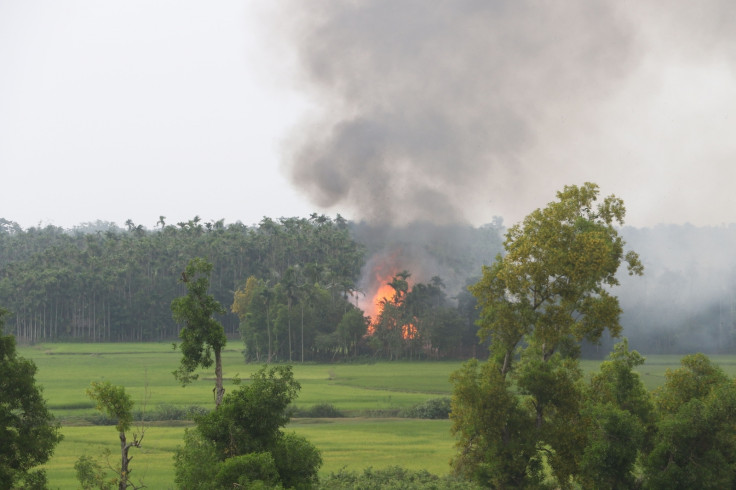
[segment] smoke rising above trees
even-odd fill
[[[381,2],[322,2],[310,14],[304,14],[298,26],[304,75],[324,109],[322,117],[300,129],[305,135],[295,146],[289,169],[293,182],[306,190],[316,203],[323,206],[346,205],[368,220],[400,223],[419,218],[445,223],[469,219],[466,206],[473,202],[471,196],[508,195],[508,190],[521,191],[529,185],[525,180],[534,169],[520,155],[535,142],[537,127],[561,107],[584,106],[585,101],[607,92],[631,62],[629,28],[614,9],[604,4],[577,1],[555,4],[532,2],[452,2],[430,5],[420,1]]]
[[[81,9],[49,5],[42,15],[25,3],[0,6],[3,38],[0,60],[6,74],[0,81],[0,127],[6,136],[2,154],[9,186],[0,198],[5,213],[26,227],[45,222],[68,227],[87,219],[91,201],[102,217],[122,223],[127,217],[154,226],[150,210],[165,202],[162,212],[177,221],[196,214],[254,223],[266,216],[304,215],[321,203],[353,219],[411,220],[419,216],[440,222],[463,217],[477,226],[496,214],[513,223],[565,184],[592,181],[624,198],[631,208],[628,224],[649,227],[659,222],[716,225],[733,221],[734,197],[728,186],[736,177],[736,145],[730,119],[735,110],[733,4],[722,0],[658,2],[573,1],[567,2],[461,0],[430,5],[414,0],[281,2],[255,1],[207,8],[191,0],[184,9],[165,3],[152,4],[143,17],[136,5],[98,2]],[[180,190],[188,185],[186,178],[204,167],[231,178],[219,180],[216,198],[194,203]],[[276,171],[280,160],[296,186],[305,191],[301,199]],[[139,198],[127,199],[133,187]]]
[[[632,209],[631,222],[639,226],[660,221],[712,224],[730,220],[733,198],[719,186],[719,176],[736,177],[728,161],[736,152],[728,137],[731,133],[725,118],[734,103],[731,31],[724,27],[735,12],[730,3],[714,0],[692,5],[682,1],[664,10],[653,1],[622,4],[618,2],[458,1],[428,5],[416,0],[393,1],[313,2],[308,9],[293,1],[278,19],[290,18],[290,48],[298,52],[297,86],[306,88],[316,109],[293,131],[284,166],[292,181],[317,205],[345,212],[356,219],[403,224],[418,219],[441,223],[468,221],[481,224],[496,214],[513,223],[529,209],[544,205],[543,197],[572,182],[594,181],[622,196]]]

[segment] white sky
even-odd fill
[[[280,142],[307,103],[276,77],[289,71],[274,63],[267,65],[263,53],[270,49],[268,32],[260,27],[260,8],[266,1],[159,1],[1,0],[0,9],[0,216],[28,227],[42,222],[68,227],[98,219],[123,223],[128,219],[151,228],[162,214],[170,224],[199,215],[206,220],[223,218],[252,225],[265,216],[304,216],[314,209],[286,182],[278,168]]]
[[[284,141],[293,136],[297,123],[318,106],[294,75],[294,55],[274,15],[263,15],[271,0],[220,0],[212,2],[185,0],[0,0],[0,216],[28,227],[43,223],[69,227],[98,219],[123,225],[128,218],[151,229],[162,214],[170,224],[196,216],[255,224],[263,217],[304,216],[316,211],[353,217],[353,209],[318,209],[290,183],[281,168]],[[553,198],[562,185],[592,181],[600,184],[604,193],[617,193],[627,203],[629,225],[644,226],[660,222],[711,225],[736,222],[736,120],[736,85],[731,48],[715,41],[688,54],[680,49],[688,40],[668,43],[676,28],[661,21],[658,29],[640,29],[638,45],[645,47],[634,69],[605,100],[595,100],[591,112],[580,111],[566,124],[564,110],[550,113],[522,160],[542,159],[548,164],[534,177],[540,181],[519,193],[516,202],[485,197],[470,218],[477,224],[488,222],[498,213],[510,224]],[[640,10],[639,19],[652,19],[655,13]]]

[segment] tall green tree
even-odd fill
[[[593,375],[585,391],[585,399],[582,417],[585,428],[586,440],[579,471],[578,480],[583,488],[600,488],[622,489],[636,488],[638,479],[637,466],[641,457],[651,446],[655,430],[656,415],[651,397],[634,368],[644,363],[644,358],[636,351],[629,351],[628,343],[625,339],[615,346],[608,359],[601,364],[599,371]]]
[[[525,340],[546,361],[562,347],[584,340],[597,342],[606,329],[614,337],[620,334],[619,318],[621,311],[617,298],[609,293],[609,289],[619,284],[616,274],[622,262],[626,263],[629,273],[642,275],[643,267],[636,253],[631,251],[624,253],[624,242],[615,226],[623,224],[625,213],[623,200],[610,195],[597,205],[599,190],[597,184],[587,183],[580,187],[567,186],[557,194],[557,200],[529,214],[521,224],[516,224],[508,230],[504,243],[505,253],[490,267],[484,266],[481,280],[470,288],[478,300],[481,309],[480,336],[490,337],[493,343],[491,353],[500,364],[504,375],[510,370],[516,348]]]
[[[261,361],[262,355],[269,364],[273,357],[272,323],[271,319],[274,300],[274,292],[267,282],[251,276],[246,280],[246,285],[235,293],[235,301],[232,309],[237,309],[240,320],[240,331],[245,347],[244,354],[246,361],[254,360]]]
[[[347,356],[352,349],[353,356],[357,356],[357,352],[359,339],[366,334],[369,323],[367,318],[365,318],[363,311],[352,306],[343,316],[338,325],[336,332]]]
[[[130,477],[132,471],[129,466],[132,458],[129,454],[131,447],[140,448],[144,435],[143,429],[133,434],[131,441],[125,433],[130,430],[133,419],[132,410],[134,403],[129,394],[125,393],[125,387],[113,385],[109,382],[92,382],[90,388],[87,389],[87,394],[95,403],[97,409],[115,420],[120,442],[120,466],[116,471],[116,479],[119,490],[124,490],[131,486],[136,487],[132,483]]]
[[[513,452],[507,449],[531,438],[536,441],[537,451],[545,457],[559,485],[566,486],[577,471],[586,439],[580,422],[583,399],[579,381],[582,375],[577,361],[580,341],[598,342],[606,329],[614,338],[621,332],[619,318],[621,311],[617,298],[610,293],[610,288],[618,284],[616,274],[622,262],[626,262],[630,274],[642,274],[643,268],[635,252],[624,253],[624,242],[615,226],[623,224],[625,209],[623,201],[611,195],[598,202],[598,186],[588,182],[582,186],[567,186],[557,194],[557,200],[529,214],[523,221],[508,230],[504,243],[505,255],[498,257],[492,266],[483,268],[483,277],[469,289],[478,300],[481,313],[478,321],[480,338],[491,340],[491,356],[488,362],[499,373],[493,377],[495,390],[508,390],[507,377],[515,382],[534,423],[511,428],[512,412],[495,414],[492,420],[496,427],[486,425],[487,437],[501,438],[488,445],[487,459],[501,461],[495,464],[510,465]],[[476,419],[455,416],[456,432],[463,435]],[[473,464],[458,457],[455,469],[466,474],[473,474]],[[460,453],[471,452],[472,439],[460,438]],[[463,413],[464,398],[456,394],[453,414]],[[532,473],[538,460],[530,456],[526,470]]]
[[[450,377],[453,387],[451,418],[453,433],[457,439],[456,446],[459,450],[451,463],[455,474],[490,488],[532,488],[543,480],[543,461],[537,447],[537,437],[529,428],[534,426],[534,417],[511,387],[511,383],[492,362],[480,364],[476,359],[472,359]]]
[[[175,377],[184,385],[196,379],[197,375],[192,373],[199,367],[208,368],[214,363],[212,357],[214,353],[215,375],[215,404],[219,407],[224,395],[222,364],[221,353],[227,341],[222,324],[212,317],[216,314],[222,314],[225,310],[215,298],[208,293],[212,264],[201,258],[191,259],[181,277],[181,281],[186,286],[187,294],[172,301],[171,306],[174,319],[185,326],[180,331],[181,341],[179,345],[182,355],[180,367],[174,373]]]
[[[4,320],[10,312],[0,307],[0,489],[23,488],[44,488],[46,484],[45,470],[33,470],[48,460],[62,436],[59,432],[59,425],[49,411],[42,396],[42,390],[35,382],[36,367],[33,362],[18,356],[16,352],[15,338],[10,335],[4,335]]]

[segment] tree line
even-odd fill
[[[356,305],[368,301],[358,284],[367,257],[389,241],[415,256],[423,254],[452,282],[462,281],[498,251],[498,229],[463,227],[438,237],[428,246],[418,244],[428,227],[413,224],[398,244],[389,237],[379,243],[369,239],[381,234],[368,225],[350,223],[343,218],[313,214],[308,218],[264,218],[258,225],[226,224],[223,220],[204,222],[199,217],[170,225],[162,215],[153,231],[128,221],[123,229],[107,222],[88,223],[72,230],[51,226],[23,229],[16,223],[0,218],[0,301],[11,313],[6,325],[21,343],[48,341],[146,341],[177,340],[181,328],[171,316],[170,303],[186,289],[181,276],[191,258],[199,257],[211,264],[211,293],[224,308],[219,317],[228,338],[243,337],[246,359],[253,361],[331,360],[361,356],[416,358],[465,357],[476,352],[474,299],[463,286],[457,296],[450,297],[440,276],[398,294],[409,293],[407,305],[388,304],[390,311],[401,310],[419,331],[408,339],[388,328],[388,312],[382,316],[376,339],[365,338],[371,322]],[[483,246],[479,237],[492,237]],[[355,236],[365,238],[365,246]]]
[[[312,264],[323,271],[325,284],[336,302],[342,299],[339,288],[352,289],[359,273],[363,258],[363,248],[350,238],[345,219],[313,215],[309,219],[287,218],[276,220],[265,218],[256,226],[246,226],[240,223],[202,222],[198,217],[171,226],[161,217],[157,228],[150,231],[129,221],[124,230],[108,223],[99,223],[69,231],[50,226],[25,230],[6,220],[0,221],[0,301],[13,313],[7,324],[21,342],[68,340],[97,341],[145,341],[177,338],[178,328],[171,316],[169,305],[184,290],[179,278],[191,258],[201,257],[213,264],[212,293],[224,305],[232,304],[233,293],[246,278],[252,275],[274,283],[279,281],[289,267],[299,264]],[[222,318],[227,334],[238,335],[239,321],[235,315],[229,314]]]
[[[422,223],[391,227],[313,215],[307,218],[264,219],[251,227],[240,223],[204,222],[198,218],[172,225],[162,217],[152,231],[129,221],[122,228],[106,222],[87,223],[70,230],[52,226],[23,228],[16,223],[0,218],[0,302],[12,312],[7,325],[20,342],[55,341],[141,341],[177,339],[178,329],[167,306],[184,288],[178,280],[189,259],[200,256],[213,264],[212,285],[214,295],[228,310],[222,318],[228,337],[237,337],[242,327],[250,338],[249,359],[268,359],[266,322],[270,322],[271,358],[286,359],[328,359],[357,355],[434,357],[433,351],[418,347],[426,338],[400,343],[398,336],[384,335],[382,343],[354,342],[355,336],[337,328],[350,303],[364,305],[371,300],[361,292],[360,269],[371,265],[370,259],[388,251],[398,262],[397,272],[409,270],[412,281],[431,286],[433,276],[441,278],[448,301],[458,311],[443,310],[445,331],[461,340],[432,337],[442,344],[439,356],[464,357],[477,355],[474,333],[475,300],[466,287],[478,280],[481,266],[491,264],[498,253],[503,253],[502,237],[505,230],[501,219],[480,227],[455,225],[443,227]],[[731,251],[736,244],[736,226],[700,227],[671,225],[639,229],[623,227],[620,234],[641,253],[648,271],[645,277],[631,279],[621,274],[622,325],[632,347],[646,353],[731,353],[736,347],[736,268]],[[241,327],[242,320],[231,309],[234,292],[242,289],[251,276],[270,294],[268,313],[260,305],[261,324]],[[601,347],[583,343],[585,357],[603,357],[614,341],[605,331]],[[456,312],[463,323],[450,327]]]

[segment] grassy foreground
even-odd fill
[[[461,362],[380,362],[373,364],[294,364],[295,377],[303,386],[296,404],[300,408],[308,408],[316,404],[329,403],[350,417],[341,419],[294,419],[287,429],[303,435],[321,449],[324,462],[321,473],[327,474],[343,467],[352,470],[400,465],[412,469],[426,469],[436,474],[447,474],[454,450],[449,421],[414,420],[394,417],[396,412],[431,398],[450,395],[449,375],[461,366]],[[37,379],[52,411],[62,421],[64,438],[46,467],[51,488],[78,488],[72,465],[83,454],[97,456],[107,447],[111,452],[111,464],[116,464],[119,445],[114,427],[90,425],[88,419],[97,413],[85,392],[91,381],[102,380],[125,386],[140,410],[147,391],[146,411],[150,413],[169,406],[184,410],[193,406],[213,408],[213,372],[202,372],[198,381],[185,388],[178,385],[171,373],[178,365],[180,356],[169,343],[121,344],[89,344],[69,343],[18,347],[19,354],[34,361],[38,367]],[[173,488],[173,453],[182,440],[186,422],[154,422],[147,425],[143,448],[132,451],[133,480],[143,479],[148,488]],[[223,364],[227,390],[233,389],[233,378],[246,379],[261,366],[244,364],[237,342],[231,342],[232,347],[224,353]],[[667,368],[677,368],[681,356],[648,356],[646,364],[639,369],[646,387],[652,389],[661,384]],[[731,376],[736,375],[736,356],[711,356],[712,360],[717,363]],[[600,361],[583,361],[583,368],[588,372],[596,371]]]
[[[370,466],[377,468],[398,465],[413,469],[427,469],[438,474],[447,474],[449,460],[453,453],[453,443],[449,434],[449,420],[438,421],[389,418],[345,418],[341,419],[297,419],[287,428],[305,436],[321,450],[324,463],[320,474],[336,472],[341,468],[360,469]],[[84,454],[98,456],[105,447],[111,451],[110,464],[118,464],[119,448],[114,427],[108,426],[63,426],[64,440],[57,446],[54,456],[46,466],[51,488],[71,489],[79,487],[73,467],[78,457]],[[181,426],[175,427],[154,423],[146,427],[143,447],[139,450],[133,450],[132,475],[135,482],[142,480],[148,488],[161,489],[174,488],[173,454],[177,446],[181,445],[185,429]]]
[[[426,469],[438,474],[447,474],[454,443],[449,431],[449,421],[414,420],[394,417],[396,412],[431,398],[450,395],[449,374],[460,367],[461,362],[416,363],[397,362],[369,364],[294,364],[295,376],[302,386],[296,407],[305,408],[328,402],[350,417],[338,419],[318,419],[296,418],[287,428],[305,436],[321,450],[324,462],[321,473],[328,474],[343,467],[357,471],[370,466],[377,468],[398,465],[414,469]],[[136,402],[135,410],[141,408],[147,391],[146,412],[155,412],[166,406],[184,409],[194,406],[213,408],[213,372],[201,372],[199,380],[185,388],[178,385],[171,373],[179,364],[180,354],[164,343],[140,344],[46,344],[19,347],[19,354],[34,361],[38,367],[37,381],[43,388],[49,407],[62,422],[64,438],[46,467],[51,488],[78,488],[73,466],[80,455],[98,456],[106,448],[111,451],[110,462],[116,465],[119,444],[114,427],[90,425],[88,419],[98,414],[84,392],[92,381],[107,381],[124,386]],[[182,440],[186,422],[147,424],[143,447],[132,451],[133,479],[142,478],[148,488],[171,488],[173,480],[173,453]],[[232,348],[224,352],[223,363],[227,390],[233,390],[233,378],[241,378],[243,382],[261,366],[244,364],[239,350]]]

